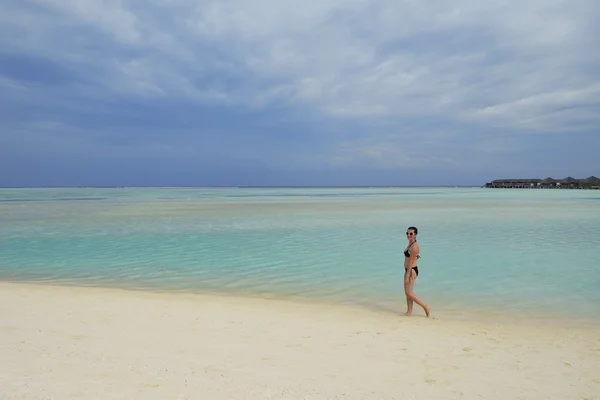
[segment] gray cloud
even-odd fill
[[[1,70],[0,85],[11,97],[0,102],[13,117],[29,109],[41,124],[63,124],[63,130],[70,132],[74,144],[99,145],[98,137],[121,131],[111,126],[94,130],[83,122],[62,120],[66,113],[88,117],[109,111],[119,122],[127,118],[110,107],[116,101],[137,104],[130,112],[156,112],[163,104],[187,104],[190,108],[212,106],[259,111],[277,107],[312,116],[325,127],[313,128],[313,135],[327,136],[316,148],[285,157],[281,151],[270,158],[272,165],[299,168],[304,162],[333,167],[366,166],[380,168],[404,168],[416,164],[458,169],[463,161],[457,153],[460,149],[507,155],[528,141],[519,135],[588,134],[600,125],[600,87],[597,83],[600,66],[598,16],[600,6],[594,0],[523,0],[517,4],[507,0],[478,1],[472,0],[418,2],[391,0],[321,1],[301,5],[287,0],[226,0],[198,2],[190,0],[118,1],[82,0],[72,4],[57,0],[6,0],[0,4],[0,57],[13,63],[13,68]],[[154,139],[147,144],[158,153],[184,151],[185,144],[165,138]],[[19,125],[4,123],[4,134],[36,129],[47,132],[38,125]],[[162,120],[177,125],[176,119],[147,117],[160,127]],[[28,63],[36,64],[38,72],[19,69]],[[294,147],[279,143],[280,149],[293,152]],[[244,153],[222,147],[226,151],[244,158]],[[190,132],[189,126],[179,126],[180,132]],[[245,148],[260,153],[259,146]],[[85,134],[89,139],[74,138]]]

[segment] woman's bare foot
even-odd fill
[[[430,317],[431,309],[430,307],[426,307],[425,309],[426,317],[428,318]]]
[[[405,312],[405,313],[401,315],[403,316],[411,316],[412,314],[412,312]]]

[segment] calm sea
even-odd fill
[[[402,282],[406,227],[418,226],[422,256],[415,291],[440,314],[457,314],[477,311],[518,316],[563,316],[600,320],[600,191],[460,188],[308,188],[277,189],[213,188],[100,188],[54,189],[0,189],[0,280],[117,287],[138,289],[241,294],[352,303],[402,313],[405,307]]]

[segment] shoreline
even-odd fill
[[[523,325],[444,319],[429,319],[419,316],[408,318],[342,305],[331,305],[269,299],[177,293],[163,293],[114,289],[0,282],[0,395],[4,399],[39,398],[172,399],[216,398],[233,399],[271,399],[458,398],[503,398],[530,399],[594,398],[600,390],[596,367],[600,364],[600,339],[596,329],[570,326],[552,327]]]
[[[400,317],[405,311],[406,306],[404,298],[399,293],[397,302],[389,301],[366,301],[337,299],[312,296],[300,296],[295,294],[271,292],[271,293],[236,290],[198,289],[200,290],[149,287],[114,286],[95,283],[73,282],[42,280],[10,280],[0,279],[0,286],[13,284],[24,286],[81,289],[101,290],[131,293],[144,293],[150,295],[158,295],[189,296],[201,298],[229,298],[241,301],[248,300],[270,301],[302,305],[330,307],[337,307],[360,310],[393,317]],[[506,325],[560,327],[569,326],[600,329],[600,319],[587,316],[577,316],[563,312],[550,312],[543,310],[525,313],[511,313],[500,307],[488,305],[477,307],[462,307],[458,309],[450,307],[444,307],[442,302],[430,301],[428,297],[426,301],[432,309],[432,319],[444,319],[448,321],[478,323],[501,323]],[[423,310],[415,303],[413,317],[425,317]]]

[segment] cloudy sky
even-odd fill
[[[585,177],[600,174],[600,5],[597,0],[429,0],[324,0],[305,2],[282,0],[0,0],[0,186],[68,185],[480,185],[493,178],[563,176]]]

